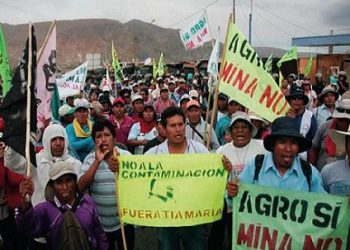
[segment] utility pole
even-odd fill
[[[329,45],[328,52],[329,54],[333,54],[334,47],[332,44],[330,47]],[[330,30],[330,34],[331,36],[335,33],[334,32],[333,30]]]
[[[251,40],[252,26],[252,15],[253,7],[252,0],[251,1],[251,10],[249,16],[249,44],[252,44]]]
[[[234,24],[235,22],[235,0],[233,0],[233,15],[232,20]]]

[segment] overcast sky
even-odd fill
[[[162,27],[180,29],[193,20],[198,12],[207,7],[208,18],[213,35],[215,37],[217,26],[221,26],[221,40],[224,40],[228,17],[233,8],[233,0],[149,0],[145,1],[137,0],[128,0],[122,1],[110,0],[0,0],[0,22],[14,24],[26,23],[30,20],[34,22],[50,21],[54,19],[59,20],[94,18],[103,18],[114,19],[124,23],[133,19],[137,19],[157,25]],[[333,28],[335,34],[350,33],[350,0],[344,0],[259,0],[253,0],[252,46],[269,46],[287,49],[291,47],[291,38],[303,36],[328,35]],[[236,23],[248,39],[248,24],[251,0],[236,0]],[[322,50],[306,48],[306,52],[316,52]]]

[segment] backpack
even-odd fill
[[[300,159],[302,170],[303,173],[306,178],[308,184],[309,192],[311,191],[311,183],[312,169],[309,163],[302,159]],[[258,154],[255,158],[255,168],[254,177],[254,181],[257,181],[258,179],[259,173],[261,169],[263,161],[264,161],[264,155],[262,154]]]
[[[90,242],[89,241],[87,235],[85,231],[82,227],[79,221],[76,217],[75,213],[76,209],[82,198],[83,194],[79,194],[74,203],[71,210],[66,210],[60,207],[58,208],[63,215],[63,219],[61,224],[59,227],[57,235],[56,249],[63,250],[91,250]]]

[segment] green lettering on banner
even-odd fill
[[[172,226],[188,226],[207,223],[220,219],[222,215],[223,205],[222,199],[224,195],[225,188],[228,172],[223,168],[221,155],[213,154],[186,154],[184,155],[144,155],[118,156],[120,167],[117,189],[119,194],[119,205],[121,213],[121,220],[126,223],[139,225],[163,227]]]
[[[350,224],[350,207],[347,198],[324,194],[297,192],[241,183],[239,189],[239,193],[233,200],[233,250],[240,249],[289,249],[293,250],[326,249],[346,250]]]
[[[224,51],[223,66],[219,78],[219,88],[221,92],[223,92],[251,110],[257,113],[267,120],[271,122],[276,118],[286,113],[289,107],[288,102],[286,101],[282,92],[270,74],[266,72],[261,59],[248,42],[244,36],[239,30],[236,25],[230,22],[227,35],[226,36],[226,51]]]

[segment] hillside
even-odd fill
[[[57,21],[57,64],[59,68],[72,68],[85,61],[85,57],[86,53],[101,53],[103,62],[111,60],[111,42],[113,40],[119,56],[120,60],[124,62],[129,62],[135,59],[142,62],[149,57],[158,59],[160,52],[164,52],[164,59],[168,63],[191,60],[204,59],[208,59],[211,51],[211,44],[207,43],[204,47],[190,51],[186,51],[180,40],[179,31],[175,29],[168,29],[138,20],[132,20],[124,24],[116,20],[102,19],[87,19],[83,20],[77,20]],[[27,37],[28,29],[26,24],[16,25],[3,24],[11,68],[15,67],[21,54],[25,41]],[[42,44],[50,25],[49,21],[44,23],[34,23],[39,49]],[[266,57],[273,52],[275,56],[279,56],[285,52],[285,50],[270,48],[256,48],[258,53],[263,57]]]

